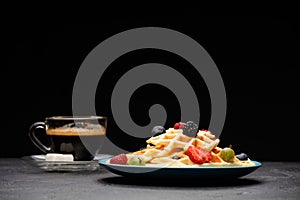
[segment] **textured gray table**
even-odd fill
[[[124,199],[137,200],[158,199],[214,199],[224,199],[228,200],[237,199],[273,199],[300,199],[300,162],[263,162],[263,166],[251,174],[241,178],[229,181],[210,182],[198,181],[174,181],[131,179],[126,178],[115,175],[101,168],[92,172],[69,172],[65,173],[57,172],[45,172],[31,165],[20,159],[12,158],[13,159],[1,158],[0,163],[0,199],[68,199],[76,200],[79,199]]]

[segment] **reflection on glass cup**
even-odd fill
[[[41,150],[46,153],[72,154],[75,161],[92,160],[102,146],[105,137],[107,122],[107,118],[102,116],[80,116],[76,117],[72,116],[56,116],[54,117],[49,117],[45,119],[45,122],[37,122],[33,124],[30,128],[29,132],[29,136],[32,142]],[[50,146],[45,145],[37,138],[36,131],[40,129],[45,132],[50,142]]]

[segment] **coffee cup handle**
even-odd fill
[[[46,134],[46,126],[44,122],[37,122],[33,124],[32,124],[30,128],[29,129],[29,137],[35,146],[36,146],[42,151],[45,153],[49,153],[51,149],[50,147],[47,147],[43,144],[42,143],[38,138],[36,135],[36,130],[39,129],[43,129]]]

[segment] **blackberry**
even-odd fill
[[[191,137],[195,137],[198,131],[198,125],[195,123],[191,121],[189,121],[183,126],[182,130],[183,128],[183,134],[184,134]]]

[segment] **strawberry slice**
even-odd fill
[[[127,158],[126,154],[122,153],[122,154],[117,155],[111,158],[110,160],[110,164],[115,164],[126,165],[127,163]]]
[[[193,162],[197,164],[201,164],[206,163],[211,161],[213,157],[212,157],[211,153],[199,147],[194,146],[192,145],[191,147],[190,145],[185,154],[189,156],[189,157]]]
[[[180,122],[177,123],[176,122],[173,128],[176,129],[182,129],[185,124],[186,123]]]

